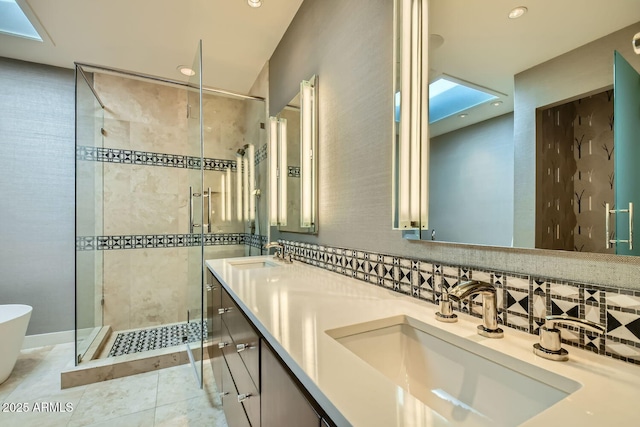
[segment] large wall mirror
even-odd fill
[[[318,78],[314,75],[310,79],[300,82],[300,90],[294,97],[275,117],[279,127],[278,135],[279,154],[282,158],[279,163],[277,177],[279,184],[277,188],[279,204],[278,221],[272,221],[272,225],[277,225],[280,232],[288,232],[314,234],[318,233],[317,202],[317,91]]]
[[[640,180],[614,169],[614,162],[624,149],[614,146],[614,136],[634,131],[614,129],[621,122],[640,124],[640,93],[625,106],[616,106],[614,121],[614,51],[633,68],[640,72],[640,56],[633,53],[632,38],[640,29],[640,0],[618,0],[611,2],[596,0],[547,0],[523,1],[521,10],[510,0],[495,0],[476,7],[467,0],[430,0],[428,17],[429,73],[429,166],[428,229],[421,238],[439,241],[497,246],[554,249],[616,254],[634,254],[620,249],[627,244],[606,246],[606,240],[625,240],[630,232],[615,225],[628,224],[627,202],[621,203],[615,196],[616,184],[630,183],[640,186]],[[606,228],[606,203],[623,212],[611,213],[609,234]],[[634,163],[640,164],[640,152]],[[640,251],[640,239],[635,246]]]

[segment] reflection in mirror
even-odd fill
[[[429,158],[429,232],[422,235],[428,239],[460,243],[612,253],[618,253],[617,248],[606,249],[607,239],[625,240],[628,236],[607,235],[605,228],[605,203],[616,204],[618,184],[631,181],[627,174],[614,173],[619,141],[612,125],[622,116],[622,111],[613,112],[614,51],[618,50],[636,71],[640,70],[640,57],[633,52],[632,39],[640,30],[640,2],[636,0],[605,2],[598,0],[565,1],[541,0],[526,5],[526,12],[515,20],[508,16],[514,5],[511,0],[498,0],[484,4],[482,9],[470,8],[466,0],[429,0],[430,153]],[[615,215],[627,224],[629,216],[611,214],[611,229],[615,230]],[[631,121],[640,122],[637,113]]]
[[[300,92],[271,120],[272,129],[270,134],[277,136],[278,146],[271,146],[271,153],[278,153],[278,163],[269,163],[272,173],[277,170],[277,179],[272,179],[272,194],[278,194],[277,199],[272,196],[271,213],[271,225],[277,225],[280,231],[313,234],[317,233],[318,228],[317,219],[317,75],[300,83]],[[275,157],[271,157],[271,162],[276,162]],[[277,181],[277,189],[273,187]],[[272,135],[272,142],[276,139]]]

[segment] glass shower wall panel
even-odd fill
[[[204,160],[203,129],[202,64],[202,41],[199,41],[192,68],[195,74],[190,77],[187,92],[188,148],[198,167],[188,168],[190,238],[195,240],[188,248],[187,263],[187,319],[189,323],[196,323],[195,328],[189,328],[196,331],[197,336],[192,338],[186,345],[191,363],[195,370],[200,387],[203,385],[203,337],[206,333],[204,306],[204,234],[210,226],[210,216],[205,214],[205,207],[211,203],[211,196],[208,191],[205,198],[203,183]]]
[[[96,236],[103,235],[103,168],[102,163],[94,161],[98,151],[103,145],[103,137],[104,111],[99,100],[91,89],[93,82],[93,74],[83,72],[79,66],[76,70],[76,239],[76,305],[75,328],[76,363],[80,363],[97,336],[103,324],[103,252],[97,249]]]

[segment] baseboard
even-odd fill
[[[51,345],[61,344],[66,343],[73,342],[75,336],[73,330],[63,331],[58,332],[41,334],[31,335],[26,335],[23,344],[22,349],[27,349]]]

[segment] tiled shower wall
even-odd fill
[[[448,289],[460,281],[477,280],[492,283],[497,289],[497,301],[500,324],[532,334],[538,333],[546,315],[569,315],[601,324],[606,328],[606,333],[602,335],[589,332],[583,329],[563,326],[562,339],[567,344],[630,363],[640,364],[640,292],[602,286],[597,284],[560,281],[537,275],[526,275],[455,265],[446,265],[423,259],[401,257],[387,254],[286,240],[280,240],[285,246],[285,250],[291,252],[296,260],[423,300],[438,305],[443,288]],[[482,296],[477,296],[454,305],[454,309],[482,318]]]
[[[105,104],[103,147],[76,147],[76,158],[80,161],[97,162],[103,166],[103,214],[102,235],[78,236],[75,247],[80,251],[99,250],[103,257],[104,325],[109,325],[115,330],[124,330],[184,321],[187,317],[187,308],[195,306],[187,287],[189,273],[198,271],[199,257],[190,256],[190,251],[200,244],[200,235],[189,233],[189,186],[200,174],[200,148],[189,142],[189,124],[186,116],[187,96],[183,89],[105,74],[96,74],[94,80],[96,90]],[[259,238],[247,238],[244,221],[221,221],[221,177],[229,167],[234,182],[236,175],[236,150],[247,143],[254,143],[257,153],[266,142],[260,140],[260,130],[248,132],[248,128],[264,120],[264,103],[205,94],[203,102],[205,150],[204,173],[204,188],[212,188],[212,231],[204,236],[205,258],[244,256],[246,244]],[[263,105],[248,111],[251,102]],[[235,190],[231,200],[235,207]]]

